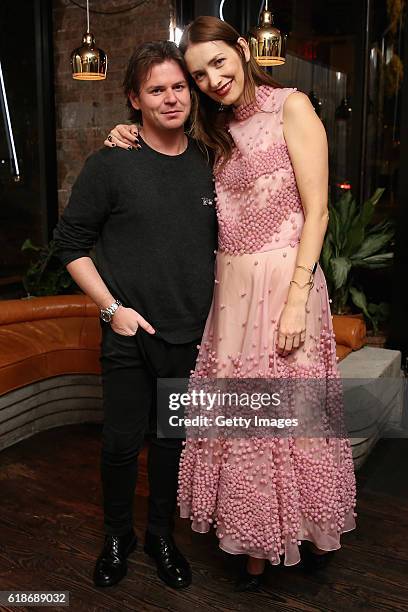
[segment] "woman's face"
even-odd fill
[[[213,100],[226,106],[231,105],[238,106],[243,103],[244,81],[244,74],[241,56],[235,49],[223,41],[210,41],[212,42],[198,43],[189,45],[185,53],[185,59],[188,69],[199,89]],[[238,41],[244,52],[245,59],[248,63],[250,57],[249,49],[245,40],[241,38]]]

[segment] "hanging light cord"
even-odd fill
[[[265,0],[261,0],[261,4],[260,9],[258,15],[258,22],[260,19],[262,11],[263,13],[265,2]]]
[[[88,24],[89,22],[89,12],[106,15],[114,15],[129,12],[138,7],[144,4],[150,0],[140,0],[132,5],[127,7],[123,7],[116,10],[110,11],[105,11],[94,9],[89,9],[89,3],[87,0],[87,7],[83,6],[75,0],[69,0],[72,4],[84,10],[87,10],[88,16]],[[89,24],[88,29],[89,31]]]
[[[87,0],[86,8],[87,12],[87,32],[89,35],[90,29],[89,10],[89,0]]]

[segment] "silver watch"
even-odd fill
[[[115,302],[107,308],[105,309],[101,309],[100,311],[100,315],[101,319],[105,322],[110,323],[114,314],[121,304],[120,300],[115,300]]]

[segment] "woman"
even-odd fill
[[[199,17],[185,30],[180,46],[200,102],[193,118],[193,135],[214,152],[219,232],[219,248],[214,296],[192,381],[212,378],[329,381],[339,381],[326,283],[318,261],[327,225],[328,171],[326,133],[307,96],[291,88],[278,88],[252,57],[247,44],[230,25],[214,17]],[[187,438],[180,465],[179,498],[181,516],[192,518],[192,529],[205,533],[215,522],[221,548],[232,554],[247,554],[247,566],[237,585],[238,591],[258,588],[266,561],[291,565],[300,562],[300,544],[305,561],[321,567],[331,551],[340,548],[340,535],[355,528],[355,482],[350,444],[346,437],[322,436],[274,436],[258,438]],[[128,146],[134,142],[133,126],[118,126],[106,144]],[[337,416],[341,399],[336,387],[326,398],[323,412]]]

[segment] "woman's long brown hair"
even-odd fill
[[[216,41],[223,41],[234,49],[241,58],[244,75],[244,91],[243,98],[245,103],[251,103],[255,98],[255,86],[265,85],[280,87],[257,63],[252,54],[249,62],[246,61],[242,47],[238,43],[239,33],[229,24],[213,16],[200,16],[187,26],[180,41],[179,48],[184,55],[188,48],[192,44]],[[193,136],[214,152],[216,162],[221,161],[222,165],[231,157],[233,149],[233,141],[226,127],[232,116],[232,109],[228,108],[220,112],[220,105],[201,92],[191,77],[193,95],[197,98],[192,107],[192,126],[191,131]]]

